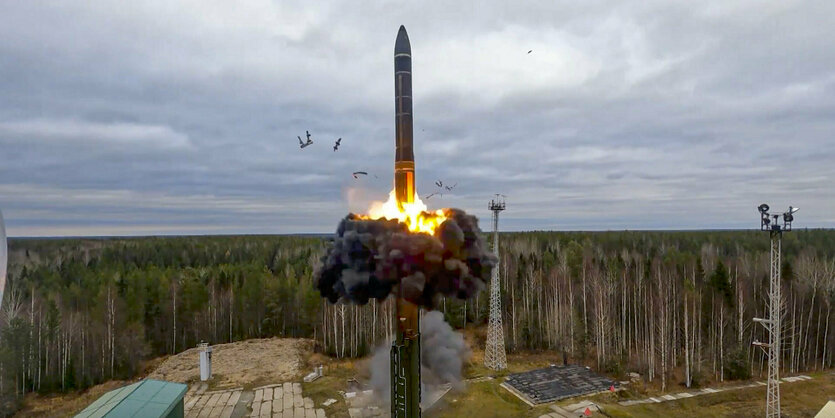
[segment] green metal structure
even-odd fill
[[[146,379],[130,385],[108,392],[77,414],[75,418],[124,417],[149,418],[184,418],[184,405],[183,400],[188,385],[177,383],[150,379]]]

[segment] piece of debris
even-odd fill
[[[329,406],[337,402],[337,400],[335,399],[330,398],[326,400],[321,404],[324,406]]]
[[[304,382],[308,383],[316,380],[321,377],[322,377],[323,373],[323,368],[321,365],[314,368],[314,371],[307,375],[303,378]]]
[[[306,131],[306,135],[307,141],[305,142],[302,140],[300,136],[297,136],[299,140],[300,148],[302,149],[312,144],[313,142],[309,133],[309,131]]]
[[[352,173],[352,176],[356,179],[360,178],[357,176],[362,175],[363,175],[367,176],[368,174],[367,172],[363,171],[356,171]]]
[[[526,53],[529,54],[533,51],[531,50],[530,50]]]
[[[335,152],[337,151],[341,143],[341,139],[343,138],[338,138],[334,145],[333,150]]]

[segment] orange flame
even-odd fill
[[[408,203],[398,204],[394,190],[392,190],[386,203],[375,202],[370,209],[368,215],[360,215],[360,219],[379,219],[384,218],[388,220],[397,220],[407,226],[409,231],[433,235],[436,228],[446,220],[446,216],[443,210],[439,209],[429,213],[426,206],[415,193],[414,203]]]

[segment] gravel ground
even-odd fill
[[[212,380],[209,382],[212,388],[230,388],[285,381],[300,377],[306,354],[311,350],[312,340],[278,338],[254,339],[231,343],[214,345],[212,356]],[[199,380],[198,348],[193,348],[168,358],[147,378],[187,383]]]

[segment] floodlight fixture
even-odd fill
[[[782,232],[791,231],[791,226],[794,219],[793,213],[797,213],[798,209],[790,205],[787,211],[781,214],[769,214],[770,206],[764,203],[757,208],[761,215],[761,231],[767,231],[774,234],[781,234]],[[782,222],[779,221],[782,216]]]

